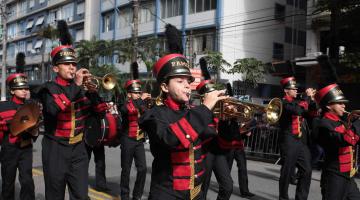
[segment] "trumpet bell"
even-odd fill
[[[102,79],[101,77],[102,82],[100,83],[102,83],[102,87],[106,90],[111,90],[116,86],[117,82],[116,77],[112,74],[106,74]]]

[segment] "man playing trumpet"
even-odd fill
[[[307,199],[311,181],[311,154],[308,146],[309,130],[305,118],[309,116],[312,112],[310,111],[316,111],[316,104],[314,100],[315,90],[310,88],[306,90],[307,97],[306,101],[299,101],[296,99],[297,95],[297,85],[294,77],[289,77],[282,79],[280,83],[284,90],[283,105],[283,112],[279,121],[281,130],[281,134],[279,138],[280,152],[282,163],[281,172],[279,182],[279,200],[289,200],[288,191],[291,176],[295,168],[298,167],[300,177],[297,185],[295,199],[300,200],[305,200]]]
[[[357,170],[355,147],[359,140],[360,136],[360,120],[355,118],[349,119],[347,124],[341,119],[344,115],[345,111],[345,105],[348,101],[337,84],[332,84],[323,88],[316,94],[315,98],[317,102],[321,107],[322,111],[320,121],[313,126],[317,133],[319,143],[323,148],[325,152],[325,160],[321,177],[321,189],[323,200],[341,200],[345,199],[350,200],[356,200],[360,199],[360,193],[355,181],[354,176]]]
[[[55,80],[45,83],[39,93],[39,97],[43,105],[43,112],[45,131],[42,143],[42,157],[45,185],[45,198],[48,200],[60,200],[64,199],[66,185],[68,185],[69,194],[71,199],[83,200],[87,199],[88,187],[88,157],[83,138],[85,121],[90,114],[96,114],[103,117],[107,108],[106,104],[102,102],[97,92],[95,87],[87,86],[87,92],[83,88],[84,77],[90,76],[87,69],[76,69],[77,65],[77,61],[74,50],[70,42],[65,41],[62,45],[57,47],[52,50],[51,54],[53,69],[57,76]],[[60,23],[66,23],[60,20],[58,27]]]
[[[144,143],[145,140],[143,131],[139,128],[138,121],[139,117],[144,113],[147,108],[144,99],[151,98],[150,94],[142,92],[141,83],[138,79],[137,70],[133,70],[133,80],[128,80],[125,84],[124,88],[126,89],[128,98],[125,104],[120,109],[122,121],[120,141],[121,145],[121,174],[120,191],[122,200],[129,200],[130,189],[129,186],[131,168],[133,160],[134,160],[137,171],[136,179],[133,191],[133,200],[138,200],[142,198],[146,177],[146,161]],[[137,65],[134,62],[133,65]]]

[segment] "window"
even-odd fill
[[[16,4],[12,5],[11,4],[8,8],[8,15],[10,18],[16,15]]]
[[[183,7],[183,0],[161,0],[161,17],[163,18],[167,18],[182,15]]]
[[[15,44],[14,43],[10,43],[7,48],[7,56],[12,57],[16,56],[15,55]]]
[[[189,0],[189,14],[193,14],[195,13],[207,11],[211,10],[216,9],[217,5],[217,0]]]
[[[123,28],[128,26],[132,23],[133,19],[133,14],[132,9],[128,8],[125,8],[120,10],[119,21],[119,28]]]
[[[292,39],[293,31],[292,33],[293,29],[289,27],[285,27],[285,42],[288,43],[292,43],[293,40]]]
[[[17,45],[17,51],[20,52],[25,52],[26,51],[26,47],[25,49],[26,45],[25,47],[26,43],[25,41],[19,41]]]
[[[102,18],[103,18],[102,31],[103,32],[108,32],[113,30],[114,28],[114,14],[115,13],[112,12],[104,14]]]
[[[196,53],[201,53],[206,51],[207,50],[214,50],[214,46],[215,38],[213,33],[202,33],[195,37],[193,39],[193,51]]]
[[[307,6],[307,0],[287,0],[286,3],[288,5],[294,6],[294,4],[296,8],[299,8],[305,10]]]
[[[40,16],[37,20],[35,24],[35,26],[42,25],[44,21],[44,16]]]
[[[28,41],[26,45],[26,50],[28,54],[31,53],[33,53],[33,48],[32,41]]]
[[[34,47],[35,50],[39,50],[42,46],[42,42],[43,44],[42,40],[37,40]]]
[[[24,1],[19,2],[19,14],[25,14],[26,12],[27,7],[27,3],[26,0],[22,0]]]
[[[77,6],[77,14],[79,15],[84,13],[85,5],[85,4],[83,1],[82,3],[78,3]]]
[[[298,33],[298,40],[297,44],[300,46],[305,47],[306,45],[306,32],[304,31],[299,30]]]
[[[282,60],[284,59],[284,45],[280,43],[273,43],[273,59]]]
[[[85,39],[84,38],[84,30],[82,29],[80,29],[76,31],[76,33],[75,40],[78,41]]]
[[[307,9],[307,0],[298,0],[300,1],[299,4],[299,8],[305,10]]]
[[[154,17],[155,7],[153,2],[150,3],[146,4],[145,4],[141,6],[140,6],[139,10],[140,8],[139,14],[140,12],[139,17],[140,15],[139,19],[139,23],[146,23],[152,21],[154,21]]]
[[[50,11],[47,19],[47,23],[50,24],[55,23],[57,19],[58,20],[61,19],[61,14],[60,10],[53,10],[51,11]]]
[[[39,4],[41,4],[45,2],[45,0],[39,0]]]
[[[35,0],[30,0],[29,3],[29,8],[30,8],[34,7],[35,3]]]
[[[62,19],[67,20],[65,21],[71,22],[73,20],[74,8],[74,3],[69,3],[71,4],[68,4],[62,7]]]
[[[274,17],[276,20],[284,22],[285,20],[285,6],[279,4],[275,4],[275,13]]]
[[[17,31],[16,32],[17,24],[15,23],[8,25],[8,31],[7,29],[8,38],[10,39],[14,39],[15,35],[16,35]]]
[[[26,27],[26,29],[31,29],[33,27],[34,21],[33,19],[32,19],[28,21]]]
[[[25,33],[25,23],[26,25],[25,21],[22,21],[18,23],[17,26],[17,35],[19,36],[23,36]]]

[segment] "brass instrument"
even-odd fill
[[[355,118],[359,119],[360,117],[360,110],[354,110],[350,112],[346,111],[345,112],[347,115],[348,113],[347,121],[346,125],[345,125],[347,129],[351,128],[352,124],[352,122]],[[356,155],[352,155],[355,157],[354,162],[352,164],[352,168],[350,172],[350,177],[354,176],[357,173],[358,169],[356,166],[358,161],[359,151],[359,146],[358,144],[353,148],[355,148],[354,153]],[[353,167],[354,166],[355,164],[355,167]]]
[[[94,76],[90,74],[90,76],[85,78],[84,83],[85,88],[88,85],[94,85],[95,88],[99,88],[100,84],[105,90],[111,90],[116,86],[117,82],[115,75],[111,74],[107,74],[103,77],[100,77]]]
[[[282,101],[278,98],[274,98],[270,101],[268,105],[265,106],[252,103],[238,100],[233,98],[222,100],[218,102],[214,109],[214,113],[218,118],[223,120],[235,118],[238,121],[244,124],[253,120],[256,113],[263,113],[265,114],[264,118],[266,122],[271,125],[278,122],[282,113]]]

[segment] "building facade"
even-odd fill
[[[220,51],[228,62],[232,64],[236,59],[253,57],[266,63],[284,60],[291,60],[305,55],[306,47],[306,22],[307,0],[141,0],[139,10],[139,24],[138,33],[140,40],[152,37],[164,37],[164,28],[167,22],[176,26],[182,33],[185,54],[195,67],[207,50],[214,51]],[[119,40],[131,38],[133,26],[133,16],[132,1],[124,0],[34,0],[8,0],[7,5],[9,11],[7,56],[8,72],[15,71],[15,55],[19,52],[25,52],[27,65],[25,71],[33,82],[41,81],[41,63],[45,63],[45,79],[51,79],[52,75],[49,66],[49,53],[52,47],[56,45],[56,41],[42,38],[38,33],[49,24],[55,25],[56,20],[63,19],[67,20],[71,33],[76,41],[83,39],[89,39],[94,36],[104,40]],[[114,56],[110,58],[103,58],[101,63],[112,63],[124,72],[129,72],[129,63],[121,64],[117,62],[118,58]],[[232,82],[242,80],[241,74],[230,75],[222,72],[219,77],[224,81]],[[264,85],[278,85],[279,78],[267,76]],[[270,87],[260,88],[255,96],[269,96]],[[140,71],[146,71],[145,66],[141,64]],[[160,48],[166,48],[164,43]]]
[[[91,9],[93,9],[91,5],[93,1],[87,0],[28,0],[10,0],[6,1],[7,15],[7,73],[11,73],[15,72],[16,58],[17,53],[24,52],[26,56],[26,65],[23,69],[29,78],[31,84],[35,85],[47,80],[52,79],[54,75],[50,67],[50,53],[52,48],[58,44],[58,40],[55,36],[48,38],[43,37],[43,30],[49,26],[56,28],[56,21],[61,20],[66,20],[68,24],[70,32],[75,42],[84,39],[91,39],[84,32],[91,32],[84,21],[97,16],[91,16]]]

